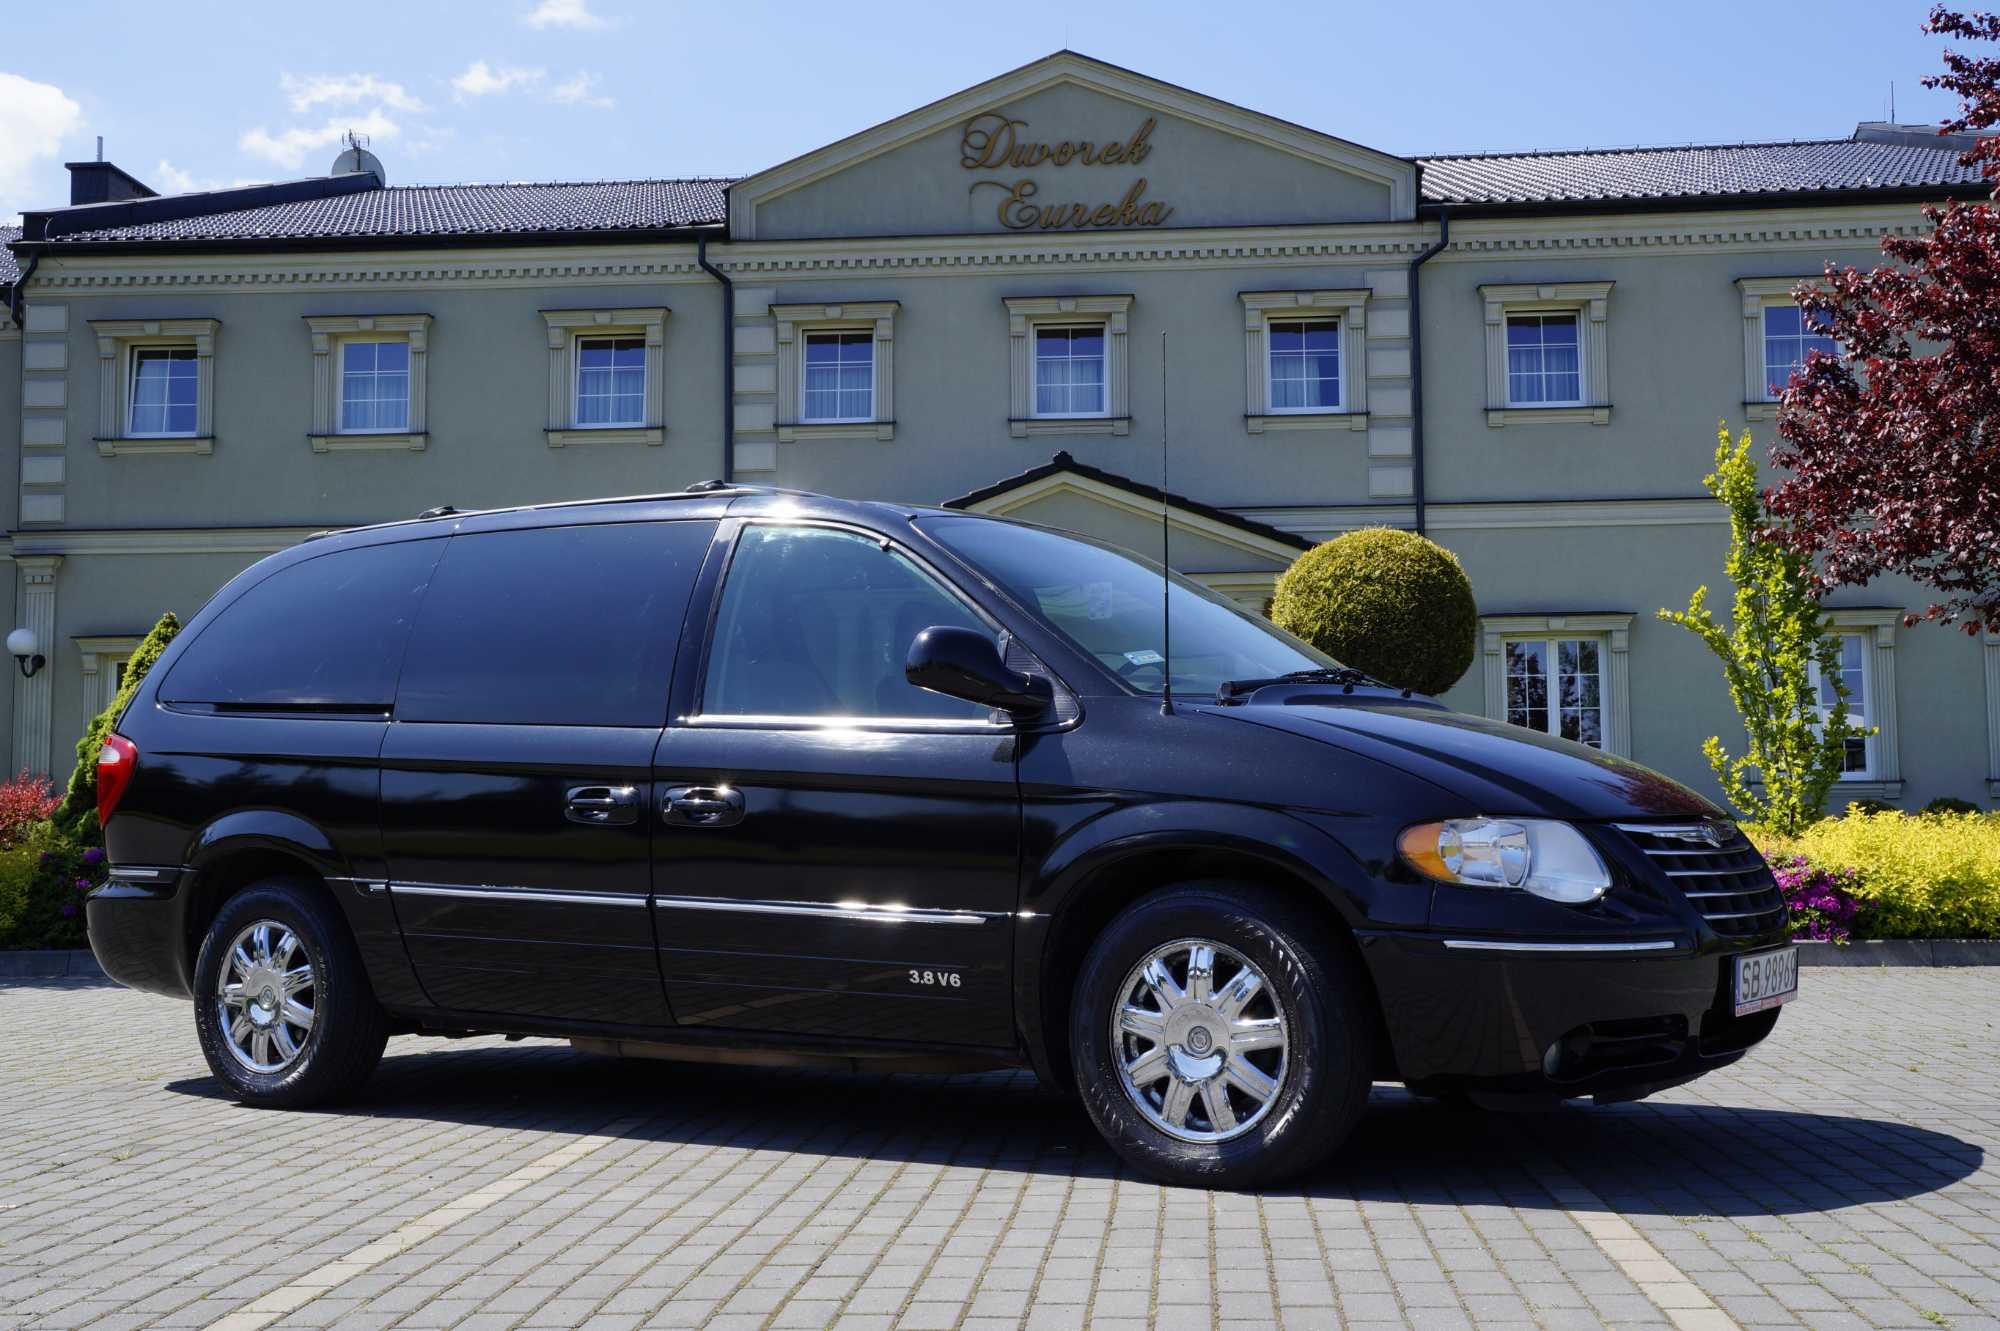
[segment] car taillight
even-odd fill
[[[130,741],[115,733],[108,736],[99,755],[97,769],[97,799],[100,827],[106,825],[136,770],[138,751]]]

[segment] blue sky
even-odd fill
[[[1394,153],[1834,137],[1885,114],[1893,80],[1900,120],[1935,122],[1955,106],[1917,81],[1939,67],[1940,42],[1922,34],[1923,0],[1824,0],[1784,7],[1728,2],[1494,4],[1489,0],[1247,7],[1206,3],[1087,5],[1048,0],[980,4],[659,3],[655,0],[346,0],[334,7],[179,0],[170,6],[72,0],[10,7],[0,46],[0,216],[67,200],[63,160],[89,156],[102,133],[107,157],[162,191],[325,173],[344,126],[368,132],[394,183],[737,174],[771,165],[1064,46]]]

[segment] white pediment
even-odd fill
[[[1155,227],[1258,226],[1406,220],[1415,214],[1414,163],[1070,52],[1063,51],[738,182],[730,190],[730,235],[740,241],[867,236],[1125,231]]]

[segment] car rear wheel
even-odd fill
[[[196,960],[195,1017],[203,1051],[214,1075],[243,1103],[275,1107],[306,1107],[339,1098],[363,1085],[375,1067],[386,1043],[386,1018],[370,989],[358,953],[338,912],[317,886],[291,879],[266,879],[229,899],[208,929]]]
[[[1204,1187],[1245,1187],[1284,1179],[1316,1165],[1342,1143],[1365,1104],[1371,1082],[1374,1022],[1357,963],[1315,916],[1280,894],[1253,885],[1215,882],[1176,886],[1144,898],[1119,915],[1092,946],[1078,978],[1071,1011],[1070,1041],[1076,1079],[1093,1120],[1114,1149],[1137,1168],[1169,1182]]]

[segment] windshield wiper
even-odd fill
[[[1260,689],[1273,685],[1329,683],[1341,686],[1344,692],[1352,692],[1356,686],[1368,686],[1385,689],[1390,687],[1362,671],[1351,667],[1342,666],[1330,668],[1303,670],[1271,677],[1226,681],[1217,688],[1216,702],[1221,705],[1233,705]]]

